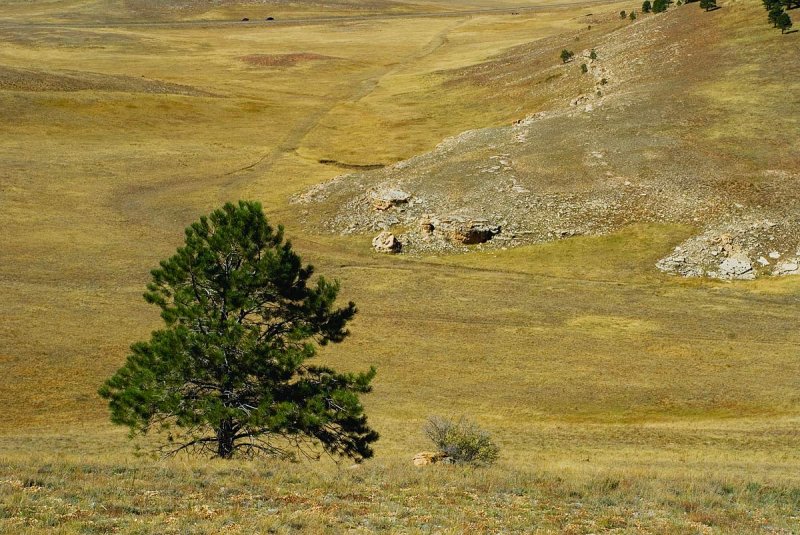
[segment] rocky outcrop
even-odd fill
[[[479,220],[457,225],[451,230],[449,236],[452,241],[466,245],[473,245],[487,242],[492,239],[495,235],[499,234],[501,230],[500,226],[489,225],[488,221],[484,220]]]
[[[723,260],[719,266],[718,278],[725,279],[733,279],[750,280],[755,278],[755,274],[752,263],[747,255],[743,253],[737,253]]]
[[[386,211],[393,207],[407,204],[411,198],[411,194],[408,193],[399,189],[386,189],[372,192],[371,196],[373,209],[380,211]]]
[[[657,267],[663,271],[688,277],[707,277],[726,280],[751,280],[764,275],[787,275],[800,274],[800,239],[791,221],[776,223],[770,218],[731,218],[727,223],[709,228],[703,233],[686,240],[669,255],[658,262]]]
[[[372,241],[373,248],[378,252],[388,254],[396,254],[402,252],[402,243],[398,240],[394,234],[384,231],[377,235]]]

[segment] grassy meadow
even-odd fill
[[[287,204],[290,197],[355,166],[390,164],[432,148],[444,138],[472,128],[509,123],[565,97],[519,86],[507,93],[495,84],[456,79],[457,74],[515,47],[543,39],[581,49],[619,26],[618,10],[640,7],[634,3],[492,2],[482,0],[300,3],[287,7],[186,3],[185,11],[163,13],[145,2],[0,2],[0,408],[0,533],[90,533],[487,532],[798,533],[800,524],[800,281],[792,277],[733,283],[682,280],[658,273],[653,264],[694,231],[690,225],[637,225],[605,237],[579,237],[514,250],[434,257],[376,256],[365,237],[316,234],[300,223],[305,208]],[[322,274],[340,279],[343,297],[360,307],[348,341],[322,350],[320,358],[345,371],[378,366],[374,393],[364,398],[371,423],[382,435],[374,458],[363,465],[159,459],[139,455],[123,429],[113,427],[96,388],[124,362],[128,346],[159,326],[158,311],[140,298],[151,269],[181,243],[183,227],[228,200],[259,199],[272,222],[283,222],[298,252]],[[731,0],[714,14],[731,77],[705,87],[715,96],[714,121],[691,134],[698,137],[750,136],[756,153],[772,118],[743,93],[756,91],[761,99],[779,98],[783,87],[797,87],[796,74],[765,73],[753,67],[759,46],[790,66],[800,38],[769,29],[760,4]],[[420,427],[431,414],[468,415],[493,433],[502,457],[493,469],[413,468],[410,457],[429,447]],[[349,16],[349,20],[275,24],[126,24],[141,20],[192,21],[239,17],[240,9],[259,17],[274,13],[287,17]],[[507,6],[535,8],[456,16],[449,12]],[[658,16],[700,16],[698,5],[687,5]],[[796,165],[797,140],[787,139],[786,166]],[[105,17],[117,22],[91,26]],[[386,12],[410,16],[380,18]]]

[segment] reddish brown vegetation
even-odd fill
[[[249,65],[257,67],[290,67],[304,62],[336,59],[329,56],[321,55],[313,53],[291,53],[287,54],[254,54],[241,57],[241,60]]]

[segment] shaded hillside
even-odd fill
[[[487,84],[510,91],[542,91],[542,79],[550,82],[547,90],[556,103],[550,110],[526,117],[509,126],[470,131],[442,142],[435,150],[381,170],[340,176],[296,199],[300,202],[322,204],[322,220],[310,222],[332,232],[366,234],[365,240],[385,229],[397,235],[407,252],[467,250],[464,238],[470,228],[490,228],[495,235],[480,247],[507,247],[580,235],[604,234],[636,222],[687,222],[697,227],[701,238],[692,238],[660,267],[687,275],[708,275],[723,278],[752,278],[756,273],[795,272],[799,240],[800,204],[796,187],[800,178],[800,146],[790,132],[797,131],[798,99],[785,99],[800,87],[798,38],[770,31],[759,6],[732,2],[709,14],[691,4],[673,9],[666,14],[646,16],[600,39],[595,45],[576,50],[576,59],[561,65],[554,40],[520,47],[487,63],[452,72],[450,84]],[[381,207],[381,198],[400,190],[407,198]],[[577,45],[568,34],[561,36],[563,48]],[[581,74],[580,63],[587,63],[588,74]],[[591,47],[596,50],[597,60],[589,59]],[[550,63],[541,67],[544,50]]]

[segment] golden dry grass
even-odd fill
[[[800,343],[797,320],[799,280],[789,279],[730,284],[676,280],[656,273],[653,263],[692,232],[688,226],[638,226],[603,238],[579,238],[507,251],[434,258],[377,258],[362,239],[314,235],[300,229],[296,207],[287,206],[289,196],[340,172],[320,159],[353,164],[388,163],[429,148],[448,135],[526,115],[553,97],[516,88],[508,97],[490,85],[459,83],[451,77],[513,46],[539,39],[572,39],[585,25],[583,10],[531,14],[378,20],[258,27],[0,28],[0,63],[22,82],[47,79],[49,86],[0,86],[0,236],[0,407],[0,531],[129,532],[499,531],[585,532],[610,530],[677,533],[797,530],[799,501]],[[356,471],[328,466],[146,460],[135,458],[122,430],[112,428],[95,388],[124,361],[126,347],[158,325],[158,313],[139,298],[151,268],[180,244],[183,226],[223,202],[241,197],[262,200],[272,220],[285,222],[298,250],[324,274],[341,279],[344,297],[360,305],[350,341],[324,350],[322,358],[348,370],[378,365],[375,392],[365,399],[373,425],[382,433],[377,458]],[[502,448],[501,466],[487,471],[413,470],[405,463],[427,444],[419,429],[428,414],[469,414],[494,433]],[[781,37],[763,26],[759,9],[733,3],[714,14],[731,35],[724,43],[740,88],[769,87],[759,98],[773,98],[797,77],[751,70],[755,45],[772,47]],[[717,120],[696,136],[746,131],[749,121],[764,129],[757,105],[721,79],[707,88],[718,99]],[[249,65],[242,57],[322,57],[329,58],[277,66]],[[591,30],[598,34],[615,29],[617,5],[585,10],[610,13]],[[66,75],[84,80],[89,88],[58,87]],[[21,18],[35,8],[17,2],[8,13]],[[196,96],[161,90],[168,83],[195,90]],[[797,35],[788,35],[780,46],[797,48]]]

